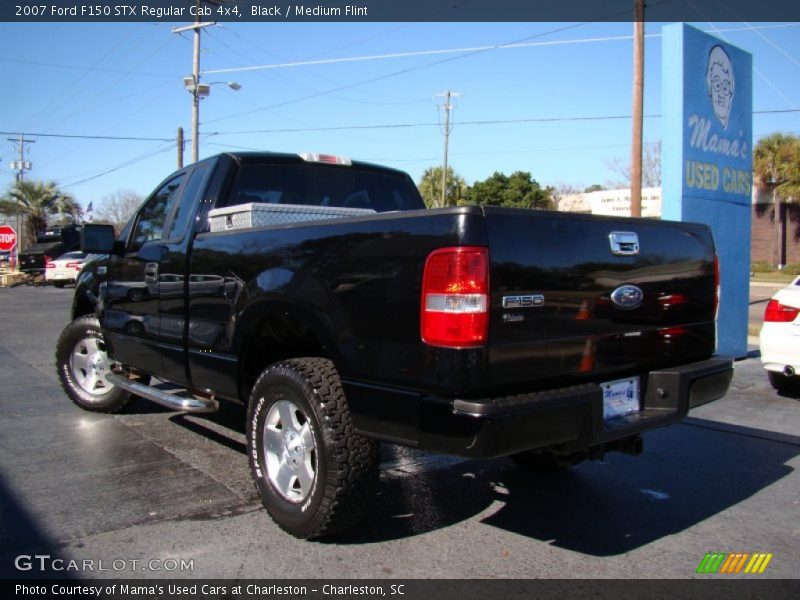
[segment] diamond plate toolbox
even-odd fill
[[[259,227],[263,227],[347,217],[364,216],[376,213],[371,209],[297,205],[283,205],[260,203],[250,203],[214,209],[209,212],[209,224],[211,232],[216,232]]]

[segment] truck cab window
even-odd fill
[[[172,179],[157,190],[141,209],[134,233],[129,251],[136,252],[146,243],[161,240],[167,216],[171,213],[178,198],[178,192],[185,177],[185,173]]]
[[[315,164],[285,165],[246,164],[239,169],[228,199],[224,204],[220,203],[216,207],[255,203],[281,204],[370,209],[380,212],[421,209],[424,205],[412,181],[402,174],[356,167],[327,166]]]
[[[178,202],[169,230],[168,239],[174,240],[182,238],[186,230],[188,221],[197,203],[197,202],[190,199],[197,199],[202,184],[207,173],[207,169],[205,165],[199,165],[194,170],[188,180],[181,195],[185,199],[181,202]]]

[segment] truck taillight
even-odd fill
[[[452,348],[476,347],[484,344],[488,337],[488,314],[489,266],[488,249],[484,247],[451,247],[434,251],[427,258],[424,269],[421,300],[421,334],[423,342],[429,345]]]
[[[343,156],[326,154],[305,152],[298,155],[307,162],[315,162],[334,165],[350,166],[352,162],[350,158]]]
[[[765,322],[792,322],[800,314],[800,310],[796,308],[784,305],[772,298],[769,302],[765,310],[764,319]]]

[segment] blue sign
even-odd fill
[[[705,223],[711,226],[720,260],[721,276],[721,296],[718,325],[718,352],[738,357],[747,355],[747,327],[749,295],[751,199],[752,187],[752,57],[749,53],[685,24],[675,24],[663,27],[662,138],[662,218]]]

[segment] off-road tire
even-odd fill
[[[364,516],[378,478],[378,443],[355,433],[348,406],[336,369],[331,361],[323,358],[303,358],[283,361],[268,367],[256,381],[249,401],[247,423],[247,444],[251,473],[264,505],[271,517],[283,530],[300,539],[312,539],[333,535],[355,526]],[[298,450],[298,456],[309,457],[309,463],[313,468],[312,482],[298,489],[286,485],[282,493],[276,474],[276,462],[293,450]],[[313,438],[313,450],[304,442],[302,451],[286,443],[276,451],[276,434],[282,433],[287,440],[291,431],[296,429],[302,423],[303,436]],[[284,428],[282,415],[278,420],[279,408],[289,406],[296,410],[294,424]],[[294,475],[294,485],[299,485],[300,477]],[[282,462],[278,472],[285,466]]]
[[[130,401],[132,396],[129,392],[104,382],[98,383],[94,394],[87,391],[87,382],[91,380],[80,366],[87,367],[92,359],[83,357],[96,354],[106,359],[104,369],[110,369],[110,362],[105,354],[105,346],[101,329],[97,319],[90,316],[84,316],[76,319],[63,330],[57,342],[55,357],[58,376],[64,391],[76,405],[85,410],[104,413],[117,413]],[[76,354],[81,356],[80,365],[75,359]]]

